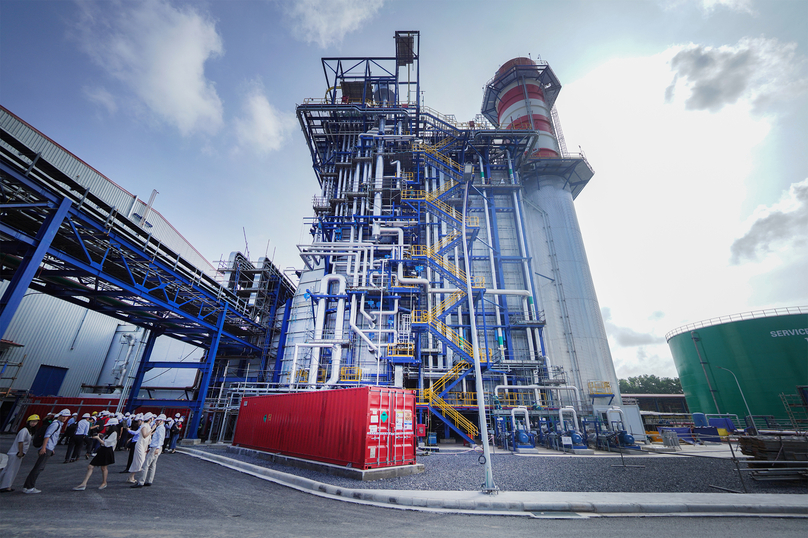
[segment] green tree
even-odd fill
[[[683,392],[679,378],[658,377],[654,375],[641,375],[634,377],[630,377],[627,379],[619,379],[620,392],[630,394],[682,394]]]

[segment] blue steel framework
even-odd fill
[[[3,197],[1,204],[0,239],[2,244],[0,277],[11,282],[0,300],[0,335],[4,334],[25,292],[33,289],[102,313],[124,322],[149,329],[150,334],[131,392],[137,396],[146,370],[154,368],[191,368],[200,370],[201,381],[193,401],[128,399],[127,410],[142,404],[170,407],[190,407],[194,413],[188,428],[189,437],[196,435],[217,355],[266,358],[271,324],[279,303],[292,294],[293,287],[286,277],[276,273],[268,308],[256,309],[254,302],[240,300],[237,282],[227,289],[154,239],[150,235],[58,169],[5,130],[0,130],[0,175]],[[156,338],[162,334],[207,350],[202,362],[158,362],[149,360]]]
[[[503,379],[512,384],[553,383],[546,368],[542,312],[537,312],[530,255],[524,245],[521,211],[522,184],[516,170],[528,163],[527,154],[537,138],[533,131],[496,129],[482,120],[462,124],[419,104],[419,32],[396,32],[396,57],[323,58],[323,67],[328,89],[325,99],[307,99],[297,110],[322,191],[313,201],[315,216],[309,220],[313,244],[299,247],[308,272],[325,275],[318,294],[302,286],[297,292],[312,303],[295,324],[284,323],[284,338],[296,334],[297,342],[286,343],[286,360],[280,361],[273,380],[294,390],[304,383],[332,385],[319,370],[343,368],[364,369],[354,378],[340,376],[337,385],[364,384],[398,385],[419,390],[419,411],[429,411],[464,440],[474,444],[476,403],[473,393],[456,391],[473,377],[470,325],[464,289],[471,278],[486,389],[495,407],[494,387]],[[472,186],[466,236],[462,238],[461,185],[470,181]],[[470,244],[472,274],[466,276],[458,243],[463,240]],[[324,342],[324,349],[298,361],[298,349]],[[518,394],[519,403],[540,404],[538,394]],[[331,293],[333,281],[345,281],[344,293]],[[349,339],[342,332],[343,325],[351,325]],[[316,321],[319,308],[325,313],[324,321]],[[406,67],[407,80],[402,80],[401,67]],[[287,359],[294,349],[295,361]]]

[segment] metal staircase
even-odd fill
[[[418,143],[412,145],[413,159],[423,166],[429,164],[444,172],[447,178],[440,189],[431,191],[412,189],[402,190],[401,201],[413,201],[448,226],[451,231],[431,246],[413,245],[403,253],[405,259],[422,260],[446,281],[457,287],[456,291],[447,292],[443,300],[434,305],[430,310],[414,310],[410,316],[413,329],[426,330],[455,353],[459,360],[440,378],[433,382],[432,387],[423,389],[423,400],[431,412],[472,445],[479,434],[478,426],[466,418],[453,406],[444,399],[453,387],[473,371],[474,351],[472,344],[461,333],[445,324],[444,319],[468,298],[466,290],[470,282],[472,288],[478,291],[485,287],[485,277],[469,275],[444,255],[462,240],[471,240],[479,231],[479,217],[466,215],[465,222],[467,237],[463,236],[464,219],[462,214],[445,201],[460,183],[463,176],[460,164],[442,151],[454,142],[455,138],[450,136],[433,145]],[[490,363],[490,354],[480,358],[482,364],[486,366]]]

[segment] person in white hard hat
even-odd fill
[[[42,492],[36,488],[36,480],[53,454],[63,424],[71,415],[70,409],[64,409],[56,415],[53,421],[48,427],[45,433],[42,445],[38,452],[39,456],[34,466],[26,478],[23,489],[23,493],[30,494],[37,494]]]
[[[167,416],[167,417],[164,423],[165,435],[165,439],[163,445],[163,453],[167,452],[170,441],[171,435],[171,429],[174,423],[175,419],[171,416]]]
[[[27,420],[25,425],[20,430],[8,451],[8,464],[0,474],[0,492],[10,492],[15,490],[11,486],[18,473],[22,460],[28,452],[32,439],[32,437],[38,426],[40,419],[38,414],[32,414]]]
[[[143,421],[138,431],[139,435],[138,439],[135,445],[133,459],[128,469],[130,475],[127,482],[136,484],[135,474],[141,471],[144,467],[147,453],[154,430],[151,422],[154,415],[148,411],[143,417]]]
[[[91,415],[88,413],[84,413],[79,421],[78,420],[76,431],[68,448],[66,458],[69,462],[73,462],[77,461],[82,450],[88,455],[91,447],[87,442],[90,428],[91,426]]]
[[[184,418],[178,412],[175,416],[176,420],[172,426],[170,433],[171,437],[168,449],[166,452],[171,454],[175,453],[177,443],[182,432]]]
[[[70,440],[75,432],[76,428],[74,425],[78,422],[78,413],[74,412],[65,424],[59,440],[57,444],[69,446]]]
[[[142,415],[137,415],[133,413],[129,418],[129,426],[124,426],[122,429],[122,435],[126,435],[127,439],[124,448],[128,450],[128,460],[125,468],[119,473],[128,473],[128,470],[132,463],[134,456],[136,444],[140,436],[139,430],[142,425]]]
[[[140,488],[146,486],[151,486],[155,476],[157,460],[162,451],[165,435],[164,423],[166,418],[164,414],[159,414],[155,420],[155,428],[151,438],[145,463],[139,475],[135,484],[130,487],[135,488]]]
[[[101,490],[107,488],[108,465],[113,464],[115,460],[114,455],[114,448],[117,442],[118,432],[120,428],[118,418],[112,417],[107,422],[103,429],[98,433],[97,437],[100,444],[97,454],[89,464],[84,479],[81,484],[73,488],[74,491],[81,491],[85,490],[88,481],[96,467],[100,468],[102,472],[102,484],[97,488]]]

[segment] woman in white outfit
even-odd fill
[[[9,457],[7,466],[0,474],[0,492],[10,492],[15,490],[11,486],[20,468],[22,460],[25,456],[30,446],[32,440],[32,436],[36,429],[40,420],[38,415],[34,414],[29,416],[25,426],[20,430],[7,453]]]
[[[144,415],[144,420],[139,432],[140,436],[135,446],[134,454],[132,462],[128,470],[130,474],[129,478],[127,482],[132,483],[136,483],[135,474],[141,471],[145,461],[152,434],[154,430],[151,423],[154,416],[151,412]]]

